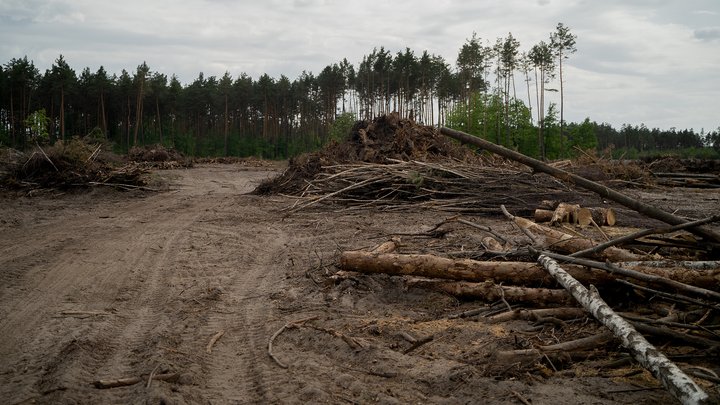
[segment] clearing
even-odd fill
[[[337,210],[327,207],[284,215],[294,199],[280,196],[262,197],[248,194],[262,181],[277,174],[279,168],[208,164],[189,169],[156,171],[170,188],[162,192],[118,192],[104,187],[81,193],[46,191],[34,196],[0,195],[0,402],[7,404],[36,403],[172,404],[281,403],[511,403],[554,404],[669,403],[675,401],[639,366],[605,370],[570,368],[556,372],[540,365],[531,372],[507,373],[514,364],[496,364],[491,354],[531,338],[536,329],[525,320],[491,324],[464,319],[448,319],[448,315],[484,305],[478,302],[462,302],[446,294],[407,286],[401,278],[382,275],[350,277],[335,283],[330,277],[338,252],[375,246],[396,233],[417,233],[431,228],[448,215],[430,210]],[[720,191],[687,191],[683,194],[655,196],[686,204],[699,214],[712,212],[720,200]],[[484,217],[475,220],[509,234],[516,233],[505,220]],[[127,378],[140,378],[138,383],[111,388],[95,387]],[[445,237],[472,242],[468,230]],[[280,364],[268,355],[268,341],[286,325],[273,341],[272,351]],[[425,246],[447,243],[444,239],[423,240]],[[410,341],[433,335],[433,340],[421,345]],[[149,383],[151,375],[164,378]]]

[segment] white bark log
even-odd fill
[[[633,326],[620,316],[615,313],[602,299],[593,286],[588,290],[560,267],[556,261],[545,255],[540,255],[538,261],[559,283],[565,287],[578,302],[599,321],[611,330],[615,336],[619,338],[623,346],[628,349],[636,360],[653,374],[671,394],[684,404],[706,404],[709,400],[708,395],[688,376],[678,367],[645,339]]]

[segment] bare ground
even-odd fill
[[[483,304],[462,302],[443,294],[407,287],[399,277],[367,276],[335,283],[329,280],[338,251],[374,246],[396,232],[411,233],[430,228],[444,216],[436,212],[400,212],[315,210],[285,217],[283,211],[293,200],[247,195],[260,181],[276,173],[271,169],[207,164],[193,169],[157,172],[171,187],[162,193],[121,193],[104,189],[79,194],[51,192],[29,197],[0,196],[0,403],[153,403],[223,404],[254,403],[521,403],[521,398],[536,404],[669,403],[673,401],[645,371],[636,373],[575,369],[527,373],[509,377],[505,371],[514,365],[493,363],[492,353],[530,339],[527,321],[493,325],[458,319],[447,319],[447,315]],[[142,376],[142,383],[104,390],[94,387],[93,381]],[[273,352],[285,369],[268,356],[268,339],[288,322],[318,317],[302,326],[286,328],[274,341]],[[402,333],[420,338],[431,335],[436,338],[413,351]],[[702,193],[706,208],[718,207],[718,193]],[[147,382],[149,374],[179,374],[174,380]],[[482,223],[510,232],[504,223],[482,218]],[[224,332],[209,349],[209,342],[220,332]]]

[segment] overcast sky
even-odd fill
[[[43,73],[61,53],[78,74],[87,66],[94,72],[102,64],[108,72],[119,74],[123,68],[131,72],[145,60],[152,71],[176,75],[186,85],[200,74],[220,76],[227,70],[235,78],[243,71],[256,79],[264,72],[277,79],[282,73],[293,80],[304,70],[317,74],[326,66],[346,58],[357,68],[363,56],[382,45],[394,53],[409,47],[419,56],[423,50],[442,56],[454,67],[459,48],[474,33],[490,43],[512,31],[524,51],[540,41],[547,40],[559,21],[566,24],[577,37],[577,52],[565,62],[565,120],[580,121],[586,117],[618,127],[624,123],[667,129],[671,127],[713,130],[720,126],[720,0],[518,0],[490,1],[420,0],[413,1],[257,0],[0,0],[0,64],[27,55]]]

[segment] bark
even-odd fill
[[[616,337],[620,340],[623,346],[628,349],[636,360],[653,374],[672,395],[684,404],[703,404],[708,403],[709,397],[696,383],[671,361],[646,340],[633,326],[616,313],[604,302],[595,289],[589,290],[567,273],[552,259],[547,256],[541,255],[538,260],[549,273],[572,294],[579,303],[599,321],[611,330]]]
[[[551,224],[562,223],[568,223],[575,224],[577,221],[577,214],[580,209],[579,204],[574,204],[560,203],[554,212],[550,220]]]
[[[611,200],[652,218],[657,219],[672,225],[687,223],[684,219],[611,189],[603,185],[568,172],[548,165],[540,161],[460,131],[457,131],[444,127],[440,129],[441,133],[465,143],[471,144],[528,166],[537,171],[546,173],[564,181],[570,181],[579,186],[594,192],[603,197]],[[698,226],[690,229],[692,232],[716,242],[720,242],[720,233],[705,227]]]
[[[553,279],[546,274],[538,264],[525,262],[489,262],[466,259],[459,259],[455,260],[427,254],[382,254],[359,251],[351,251],[340,254],[340,269],[348,271],[354,271],[366,273],[380,273],[396,275],[411,275],[415,276],[477,282],[481,281],[492,280],[499,282],[530,286],[555,284]],[[595,270],[587,270],[575,265],[571,270],[573,275],[587,282],[600,283],[609,281],[610,277],[603,272]]]
[[[366,273],[380,273],[396,275],[410,275],[424,277],[466,281],[481,282],[488,280],[525,286],[554,285],[554,280],[537,263],[521,262],[495,262],[466,259],[452,259],[426,254],[395,254],[371,253],[360,251],[349,251],[341,254],[339,262],[342,270]],[[719,285],[720,270],[708,271],[685,269],[653,267],[642,266],[642,262],[628,265],[627,268],[643,273],[681,282],[687,284],[697,286]],[[584,283],[603,284],[624,276],[609,273],[605,271],[588,269],[583,266],[570,265],[566,268],[572,276]]]
[[[506,312],[488,317],[487,321],[494,323],[498,323],[516,320],[537,321],[541,319],[550,317],[563,320],[582,318],[587,315],[583,308],[575,307],[563,307],[559,308],[548,308],[528,310],[526,309],[519,309],[512,311]]]
[[[529,303],[537,306],[541,306],[561,304],[565,305],[574,303],[572,297],[563,289],[534,288],[511,286],[504,286],[496,284],[491,281],[479,283],[456,281],[451,282],[422,279],[408,281],[409,285],[417,287],[425,287],[443,292],[459,298],[470,299],[476,299],[489,302],[493,302],[504,299],[508,302],[519,303]]]

